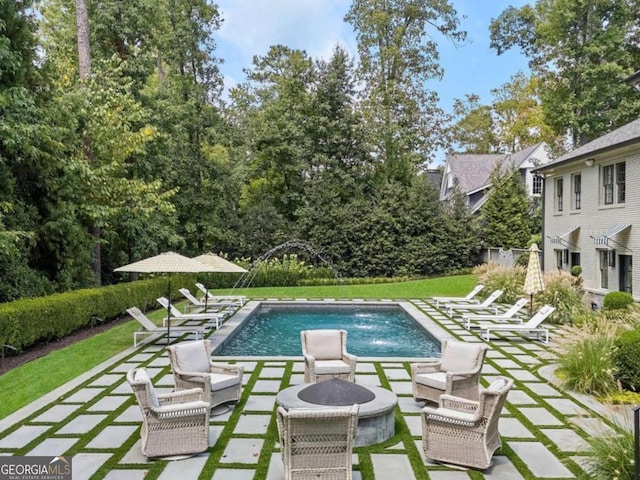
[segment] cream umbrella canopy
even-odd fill
[[[545,287],[539,259],[539,254],[540,250],[535,242],[529,247],[529,258],[524,285],[523,289],[525,293],[530,295],[530,314],[533,310],[533,295],[544,290]]]
[[[248,271],[244,268],[213,253],[205,253],[192,259],[214,268],[216,273],[247,273]],[[206,311],[208,299],[209,297],[207,288],[207,292],[205,295],[205,311]]]
[[[170,341],[170,321],[171,317],[170,313],[171,303],[171,273],[185,273],[216,272],[214,268],[182,255],[170,251],[114,269],[114,271],[119,272],[154,273],[168,273],[168,296],[169,301],[167,309],[167,345]]]

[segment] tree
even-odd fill
[[[445,146],[446,138],[444,127],[446,114],[439,108],[437,93],[426,88],[426,84],[431,80],[442,76],[442,70],[438,62],[438,51],[435,36],[440,34],[446,39],[456,42],[464,40],[466,34],[458,29],[459,25],[457,13],[448,0],[433,2],[426,0],[354,0],[345,18],[353,27],[356,33],[360,63],[359,73],[363,83],[362,102],[368,134],[371,139],[374,158],[378,159],[385,177],[398,180],[406,184],[411,182],[416,166],[432,158],[437,148]]]
[[[537,0],[533,6],[527,5],[520,8],[508,7],[491,25],[491,46],[500,53],[518,46],[529,59],[532,70],[540,79],[540,95],[546,122],[552,127],[557,135],[569,134],[571,148],[575,148],[636,118],[640,112],[640,98],[623,80],[640,66],[640,51],[638,41],[640,3],[636,0]]]
[[[481,210],[481,237],[485,247],[524,248],[532,233],[532,227],[530,215],[531,207],[524,182],[518,170],[509,165],[498,164],[490,176],[491,187],[487,195],[487,199]]]
[[[460,150],[469,153],[478,153],[482,154],[491,153],[495,153],[500,150],[497,135],[497,131],[494,120],[494,113],[492,107],[488,105],[480,105],[480,96],[473,94],[467,94],[465,100],[455,99],[453,107],[454,116],[458,118],[452,129],[452,139]]]

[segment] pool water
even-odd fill
[[[302,356],[300,330],[319,329],[345,329],[347,333],[347,351],[360,357],[431,357],[440,355],[440,343],[427,332],[407,313],[400,306],[373,306],[281,305],[275,306],[262,304],[245,323],[237,334],[223,344],[214,354],[224,356]]]

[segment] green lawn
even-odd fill
[[[0,389],[3,393],[3,399],[0,403],[0,419],[4,417],[132,346],[132,333],[138,329],[137,321],[129,321],[111,329],[18,367],[0,376]],[[280,298],[401,299],[424,298],[438,295],[443,296],[464,295],[477,283],[472,275],[464,275],[398,283],[309,287],[283,287],[253,288],[237,290],[219,290],[215,293],[229,293],[240,294],[255,298]],[[163,312],[158,311],[148,316],[159,322]]]

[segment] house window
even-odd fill
[[[556,207],[556,211],[560,212],[563,211],[563,179],[561,178],[556,180],[555,185]]]
[[[554,250],[554,251],[556,259],[556,267],[559,271],[563,269],[563,258],[564,250],[560,249],[559,249]]]
[[[608,279],[609,258],[609,254],[608,250],[604,249],[598,250],[599,256],[600,283],[600,288],[608,289],[609,284]]]
[[[626,165],[625,161],[620,163],[616,164],[616,177],[617,195],[617,199],[618,203],[625,203],[626,189]]]
[[[620,163],[604,166],[601,172],[602,178],[603,196],[602,200],[605,205],[610,205],[616,203],[625,203],[626,197],[626,162],[620,162]]]
[[[573,207],[576,211],[581,209],[581,174],[576,174],[572,176],[573,189]]]
[[[532,184],[532,194],[535,195],[540,195],[542,192],[542,176],[538,175],[533,175]]]

